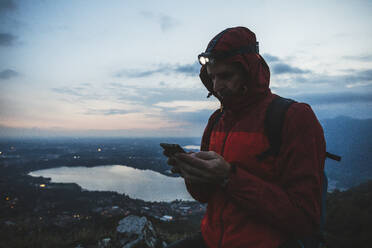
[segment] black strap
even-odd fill
[[[338,156],[338,155],[327,152],[326,153],[326,157],[334,160],[340,162],[341,160],[341,156]]]
[[[223,111],[219,110],[216,110],[214,114],[212,114],[210,121],[211,123],[206,131],[204,136],[203,139],[201,150],[209,150],[209,148],[210,140],[213,129],[218,122],[222,115],[223,115]]]
[[[286,113],[288,109],[292,104],[296,102],[296,101],[278,96],[270,103],[266,111],[265,119],[264,124],[264,131],[268,139],[269,143],[269,148],[257,156],[258,160],[262,160],[269,156],[278,156],[282,141],[282,131]]]
[[[294,100],[278,96],[270,103],[267,109],[264,124],[264,131],[269,141],[269,148],[265,151],[256,156],[259,160],[263,160],[269,156],[278,156],[282,142],[282,133],[286,112],[293,103],[297,103]],[[336,161],[341,161],[341,157],[335,154],[330,153],[326,151],[326,157],[332,159]]]

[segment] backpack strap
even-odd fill
[[[326,158],[329,158],[336,161],[340,162],[341,160],[341,156],[338,156],[338,155],[327,152],[326,153]]]
[[[266,111],[265,119],[264,124],[264,131],[268,139],[269,143],[269,147],[267,150],[256,156],[259,160],[263,160],[269,156],[278,156],[282,142],[282,133],[286,112],[293,103],[297,103],[294,100],[277,96],[269,105]],[[341,156],[327,152],[326,153],[326,158],[332,159],[336,161],[341,161]]]
[[[292,104],[296,102],[296,101],[278,96],[278,97],[274,98],[267,108],[264,123],[264,131],[268,139],[269,143],[269,148],[265,151],[258,155],[257,156],[258,160],[262,160],[269,156],[278,156],[282,141],[282,134],[283,124],[285,119],[285,115],[287,111]]]
[[[219,110],[216,110],[211,116],[208,122],[208,124],[204,132],[203,138],[201,144],[201,151],[208,151],[209,149],[210,140],[213,129],[223,114],[223,110]]]
[[[280,147],[282,143],[282,131],[284,123],[286,113],[290,106],[294,103],[296,103],[296,101],[278,96],[270,103],[267,109],[264,124],[264,131],[267,136],[269,143],[269,148],[265,151],[256,157],[261,160],[269,156],[277,156],[279,153]],[[319,245],[325,243],[324,234],[324,230],[326,215],[326,200],[328,184],[328,179],[324,170],[323,171],[322,191],[321,202],[321,217],[320,222],[319,231],[310,237],[306,237],[300,240],[293,239],[289,240],[283,244],[280,248],[298,247],[307,248],[319,247]],[[326,157],[339,161],[342,160],[340,156],[327,152],[326,153]]]

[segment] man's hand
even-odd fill
[[[187,182],[207,183],[220,184],[224,182],[224,181],[229,175],[231,167],[230,164],[225,161],[223,157],[213,151],[202,151],[202,152],[186,154],[182,153],[179,153],[171,157],[168,161],[169,164],[175,166],[173,167],[177,169]]]

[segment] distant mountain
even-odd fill
[[[355,186],[372,178],[372,119],[355,119],[343,116],[340,116],[335,118],[321,120],[325,135],[327,144],[327,151],[340,155],[342,158],[341,162],[336,162],[327,158],[326,165],[326,171],[331,183],[330,187],[335,187],[343,189]]]

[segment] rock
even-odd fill
[[[130,242],[123,246],[123,248],[132,248],[138,244],[142,241],[139,237],[138,239],[135,240]]]
[[[106,238],[101,240],[98,242],[98,248],[105,248],[109,247],[111,239],[110,238]]]
[[[10,221],[6,221],[3,223],[7,226],[15,226],[16,224],[14,222]]]
[[[119,224],[117,228],[117,232],[122,233],[127,233],[140,235],[147,222],[147,218],[145,217],[140,217],[132,215],[128,216],[119,221]]]
[[[130,215],[120,220],[119,224],[117,228],[117,232],[120,237],[120,243],[125,246],[122,248],[131,248],[141,243],[143,244],[142,248],[155,248],[158,243],[160,242],[157,238],[157,236],[152,224],[146,217],[141,217],[133,215]]]

